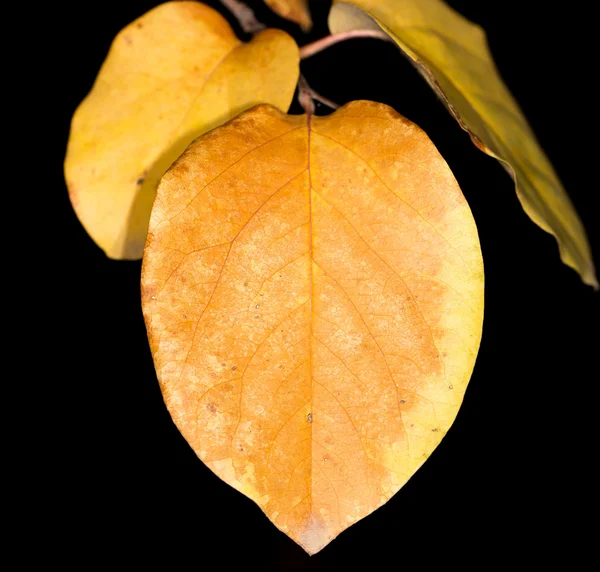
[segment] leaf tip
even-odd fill
[[[311,14],[308,4],[308,0],[265,0],[266,4],[277,14],[283,18],[298,24],[304,32],[309,32],[313,25]]]
[[[312,556],[320,551],[331,542],[333,538],[322,520],[312,515],[300,535],[300,537],[296,540],[301,547],[311,556]]]
[[[592,266],[589,272],[588,276],[583,278],[584,283],[592,287],[596,292],[600,291],[600,285],[597,279],[594,267]]]
[[[577,267],[575,269],[580,275],[583,282],[587,285],[592,287],[595,292],[600,291],[600,285],[598,281],[595,267],[593,261],[589,260],[587,267],[580,271]]]

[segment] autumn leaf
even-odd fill
[[[158,182],[166,170],[194,138],[219,125],[258,103],[267,102],[285,111],[290,106],[299,72],[298,48],[291,37],[279,30],[265,30],[246,43],[239,41],[224,18],[212,8],[196,2],[168,2],[150,11],[123,29],[116,37],[91,91],[74,114],[65,162],[65,176],[74,208],[83,225],[94,240],[111,258],[130,259],[141,258],[151,210]]]
[[[539,226],[556,237],[562,261],[577,271],[585,283],[599,288],[585,231],[561,183],[514,99],[500,78],[490,53],[484,33],[481,28],[465,19],[440,0],[350,0],[342,2],[335,1],[328,20],[332,34],[364,29],[383,29],[414,64],[460,124],[469,134],[478,148],[501,161],[515,181],[518,198],[529,217]]]
[[[265,0],[265,3],[275,12],[280,16],[299,24],[304,31],[309,31],[312,27],[312,20],[310,10],[308,4],[308,0]]]
[[[196,140],[162,178],[152,213],[142,269],[143,309],[153,357],[165,402],[180,431],[207,466],[225,481],[255,501],[278,528],[313,554],[354,523],[381,506],[405,484],[441,441],[455,418],[472,371],[481,336],[483,305],[483,268],[477,232],[471,213],[449,168],[423,131],[382,103],[353,102],[328,117],[287,116],[270,106],[260,105]]]

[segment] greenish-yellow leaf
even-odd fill
[[[92,238],[113,259],[141,259],[152,205],[159,180],[171,164],[195,138],[259,103],[269,103],[286,112],[292,99],[299,72],[298,47],[290,36],[279,30],[265,30],[246,43],[240,41],[222,16],[210,7],[196,2],[171,2],[158,6],[124,28],[116,37],[91,91],[74,114],[65,162],[65,175],[71,199],[77,215]]]
[[[517,104],[497,73],[482,29],[462,17],[440,0],[350,0],[333,4],[328,24],[333,33],[362,29],[383,29],[410,59],[446,105],[463,129],[467,131],[478,148],[501,161],[515,181],[517,194],[525,211],[536,224],[556,237],[563,262],[577,271],[585,283],[599,288],[585,231],[570,200]]]

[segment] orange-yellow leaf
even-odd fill
[[[304,31],[309,31],[312,27],[312,20],[310,10],[308,4],[308,0],[265,0],[266,4],[275,12],[280,16],[296,23],[299,24]]]
[[[517,194],[524,210],[536,224],[556,237],[562,261],[577,271],[585,283],[599,288],[585,231],[570,200],[517,104],[498,74],[488,47],[484,32],[479,27],[465,19],[440,0],[336,0],[329,17],[330,30],[335,33],[363,29],[382,29],[413,62],[459,123],[471,136],[478,148],[501,161],[515,181]]]
[[[483,311],[483,268],[477,232],[471,213],[449,168],[423,131],[382,103],[352,102],[329,117],[288,116],[269,106],[258,106],[195,141],[162,178],[152,214],[142,270],[143,309],[156,369],[167,407],[181,432],[205,464],[228,483],[254,500],[277,527],[314,554],[342,531],[386,502],[420,467],[450,428],[462,401],[479,346]]]
[[[280,30],[267,30],[257,35],[247,44],[240,42],[224,18],[213,9],[197,2],[170,2],[159,6],[124,28],[116,37],[91,91],[74,114],[65,163],[65,174],[72,202],[79,219],[96,243],[112,258],[131,259],[141,258],[151,210],[158,182],[166,170],[194,138],[230,119],[249,107],[265,101],[285,111],[291,102],[298,76],[298,49],[293,39]]]

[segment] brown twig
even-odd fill
[[[340,108],[338,104],[322,96],[312,89],[302,74],[300,75],[298,83],[298,100],[301,106],[307,115],[313,115],[315,111],[314,100],[318,101],[323,104],[335,110]]]
[[[244,32],[254,34],[266,28],[266,26],[257,20],[253,10],[246,5],[238,0],[220,0],[223,5],[234,15]]]
[[[382,31],[378,30],[356,30],[327,36],[314,42],[305,45],[300,48],[300,59],[306,59],[335,44],[353,38],[374,38],[386,41],[391,41],[390,37]]]

